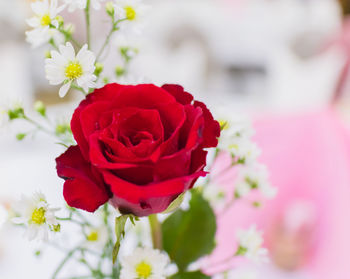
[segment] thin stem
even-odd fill
[[[25,115],[24,114],[23,119],[27,121],[36,127],[37,129],[42,131],[50,135],[54,135],[55,137],[55,134],[51,131],[47,129],[41,125],[37,122]]]
[[[152,214],[154,215],[149,215],[149,222],[151,230],[153,246],[156,249],[162,250],[162,236],[161,225],[156,214]]]
[[[91,36],[90,19],[90,1],[92,0],[87,0],[87,2],[85,10],[86,25],[87,41],[88,47],[90,50],[91,44]]]
[[[128,19],[126,17],[125,19],[121,19],[117,21],[112,23],[112,27],[105,40],[105,41],[97,55],[96,61],[99,61],[105,49],[109,43],[111,38],[111,37],[115,31],[119,30],[118,26],[117,25],[122,22]]]
[[[85,96],[89,94],[83,90],[85,89],[83,89],[83,88],[78,86],[74,84],[71,84],[71,88],[75,89],[83,93]]]
[[[56,269],[51,278],[54,279],[58,278],[57,277],[57,276],[64,266],[73,256],[76,251],[79,251],[79,246],[78,246],[73,249],[69,251],[69,252]]]

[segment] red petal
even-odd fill
[[[193,96],[189,93],[184,91],[184,89],[182,86],[173,84],[166,84],[162,86],[162,88],[174,96],[177,101],[178,102],[184,105],[190,104],[192,102],[193,98]]]
[[[220,135],[220,124],[215,120],[214,119],[211,113],[204,103],[195,100],[194,105],[195,107],[199,107],[203,110],[203,114],[205,122],[204,126],[203,135],[203,147],[216,147],[218,143],[218,138]]]
[[[66,152],[56,159],[56,165],[58,176],[66,180],[64,184],[63,194],[66,201],[71,207],[79,208],[93,213],[97,208],[107,202],[112,194],[107,190],[105,185],[95,169],[84,159],[78,146],[71,146]]]

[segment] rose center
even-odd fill
[[[124,9],[126,14],[126,18],[129,20],[134,20],[136,17],[136,12],[134,8],[130,6],[128,6],[124,7]]]
[[[147,263],[143,261],[144,262],[139,263],[136,267],[136,271],[138,278],[140,278],[144,279],[149,278],[152,273],[152,266]]]
[[[44,224],[46,221],[45,215],[46,211],[45,209],[41,207],[42,208],[37,208],[32,212],[31,221],[33,223],[39,225]]]
[[[65,75],[68,79],[72,80],[81,77],[83,72],[82,67],[78,62],[70,62],[66,68],[65,69]]]
[[[50,25],[51,21],[50,15],[46,14],[42,16],[40,20],[40,24],[43,26],[47,26]]]

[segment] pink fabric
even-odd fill
[[[332,109],[302,115],[266,117],[255,122],[256,135],[255,140],[261,148],[263,153],[260,161],[268,166],[271,176],[271,183],[279,189],[278,196],[272,201],[267,202],[265,207],[261,210],[256,209],[246,202],[241,201],[219,215],[218,224],[217,241],[218,245],[209,261],[209,272],[219,270],[227,266],[217,264],[231,255],[236,250],[235,232],[238,227],[248,227],[251,223],[255,223],[266,232],[267,240],[267,246],[269,241],[269,229],[293,201],[302,200],[311,202],[316,210],[316,225],[314,230],[312,252],[308,257],[305,267],[315,279],[350,278],[350,138],[348,132]],[[232,189],[232,177],[226,183],[228,188]],[[235,262],[229,262],[228,266],[234,266]]]

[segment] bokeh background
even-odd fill
[[[151,5],[141,36],[131,38],[140,51],[131,64],[131,72],[137,78],[158,84],[169,83],[180,83],[198,99],[204,100],[213,111],[250,117],[256,130],[255,138],[263,153],[261,161],[269,167],[272,184],[279,188],[279,196],[259,211],[245,204],[238,205],[219,216],[218,247],[210,261],[208,272],[222,268],[218,263],[232,253],[230,245],[233,241],[236,227],[254,222],[264,229],[267,244],[271,252],[271,263],[265,267],[254,267],[262,279],[309,279],[350,278],[350,138],[348,132],[350,121],[349,69],[350,65],[350,25],[346,15],[350,12],[350,0],[144,0]],[[37,243],[27,243],[20,231],[11,229],[6,223],[6,208],[23,193],[30,194],[36,190],[42,190],[54,205],[63,205],[62,182],[56,176],[54,158],[63,152],[63,148],[44,135],[37,135],[22,142],[15,141],[15,133],[25,128],[24,122],[9,126],[2,122],[0,132],[0,279],[47,278],[61,256],[45,247],[42,257],[33,257]],[[34,101],[39,99],[47,104],[51,115],[59,121],[69,121],[70,114],[80,98],[79,93],[73,92],[63,99],[59,99],[56,88],[49,85],[44,76],[44,47],[32,50],[25,40],[26,20],[30,15],[29,0],[0,0],[0,105],[8,107],[19,99],[26,108],[31,108]],[[94,47],[98,48],[108,30],[108,23],[103,11],[93,13]],[[77,39],[84,40],[83,14],[65,14],[65,20],[75,22]],[[111,57],[105,65],[107,75],[111,75],[117,60],[113,47],[109,50]],[[112,45],[119,44],[117,38]]]

